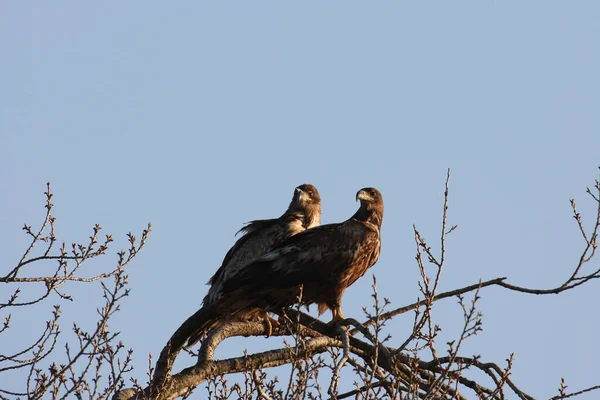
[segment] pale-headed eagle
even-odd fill
[[[213,303],[222,297],[224,286],[229,285],[229,281],[238,276],[244,267],[269,251],[276,245],[290,237],[306,230],[320,225],[321,213],[320,196],[316,187],[310,184],[303,184],[295,188],[293,197],[286,212],[277,219],[255,220],[250,222],[240,230],[243,234],[226,254],[221,266],[209,280],[210,288],[203,301],[205,306]]]
[[[292,236],[255,261],[247,265],[234,276],[227,280],[221,288],[221,298],[211,305],[200,310],[186,322],[205,332],[213,327],[224,317],[229,318],[244,314],[253,309],[262,309],[268,311],[279,311],[298,302],[298,297],[301,293],[301,303],[305,305],[318,303],[319,315],[329,308],[332,312],[332,324],[345,318],[341,308],[341,302],[344,291],[366,272],[378,259],[380,252],[380,230],[382,222],[384,207],[381,194],[376,188],[363,188],[356,194],[356,199],[360,201],[360,207],[351,218],[341,223],[322,225],[302,232]]]

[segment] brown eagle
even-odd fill
[[[247,265],[222,285],[221,296],[216,302],[204,307],[186,321],[185,325],[194,325],[201,331],[205,332],[213,327],[224,315],[228,318],[243,314],[252,309],[262,309],[268,311],[277,311],[298,302],[298,297],[301,293],[301,303],[307,305],[317,303],[319,314],[330,308],[333,317],[330,323],[334,323],[345,318],[341,308],[341,302],[344,291],[366,272],[378,259],[380,252],[380,230],[382,222],[384,207],[381,194],[376,188],[364,188],[357,192],[356,199],[360,201],[360,207],[351,218],[341,223],[322,225],[292,236],[255,261]]]
[[[295,188],[293,197],[286,212],[278,218],[252,221],[238,231],[244,233],[227,253],[220,268],[209,280],[210,288],[203,301],[205,306],[213,303],[223,296],[223,288],[230,280],[238,275],[246,265],[268,252],[273,247],[284,240],[307,229],[320,225],[320,196],[316,187],[310,184],[303,184]]]

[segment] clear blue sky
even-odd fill
[[[570,273],[583,247],[567,201],[575,196],[586,218],[595,212],[583,193],[597,176],[600,159],[600,24],[600,6],[594,1],[374,2],[183,2],[173,3],[133,1],[107,4],[65,1],[58,3],[3,2],[0,6],[0,222],[0,261],[6,271],[16,263],[26,246],[22,223],[37,224],[43,217],[45,182],[52,181],[59,238],[68,242],[85,240],[95,222],[120,239],[114,249],[124,247],[126,231],[140,232],[150,220],[155,228],[145,249],[130,269],[131,294],[112,326],[135,351],[139,378],[143,378],[147,354],[157,355],[174,329],[197,308],[206,291],[205,284],[235,239],[233,234],[250,219],[275,217],[284,211],[296,185],[306,182],[316,185],[323,199],[323,223],[345,220],[355,211],[354,193],[364,185],[381,189],[386,203],[382,256],[371,272],[378,276],[380,293],[398,306],[412,302],[419,296],[411,224],[416,223],[433,245],[437,244],[446,168],[452,169],[449,223],[461,225],[448,239],[448,259],[441,288],[445,290],[504,275],[517,285],[541,288],[557,287]],[[597,308],[600,282],[591,282],[582,288],[559,296],[534,297],[490,288],[482,292],[483,332],[467,342],[464,354],[481,353],[484,360],[502,362],[515,351],[514,381],[530,394],[542,398],[555,395],[562,375],[572,390],[598,384]],[[77,301],[64,307],[64,322],[75,316],[91,324],[100,290],[84,285],[69,285]],[[369,304],[370,276],[358,281],[344,297],[345,315],[361,318],[361,305]],[[439,349],[460,327],[461,311],[452,298],[433,314],[444,330]],[[26,317],[15,317],[12,337],[28,337],[49,311],[52,301]],[[231,341],[218,355],[238,355],[247,344],[263,347],[280,343],[280,338]],[[401,342],[410,329],[412,316],[391,325],[396,342]]]

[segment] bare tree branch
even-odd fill
[[[413,227],[421,298],[414,303],[388,311],[389,299],[381,300],[373,277],[373,308],[363,308],[367,319],[362,323],[351,317],[332,327],[300,311],[299,305],[279,312],[279,322],[272,329],[257,321],[223,323],[209,332],[202,342],[194,364],[176,373],[172,373],[172,367],[187,340],[196,330],[198,321],[214,310],[201,308],[178,328],[162,350],[155,366],[149,356],[148,384],[141,384],[132,378],[133,388],[124,389],[126,376],[132,369],[131,354],[118,340],[119,334],[108,329],[110,319],[119,311],[119,303],[129,293],[127,276],[124,269],[143,247],[151,229],[150,224],[139,240],[128,233],[129,249],[118,253],[117,265],[93,276],[82,274],[86,260],[106,254],[113,240],[111,235],[99,240],[100,225],[95,225],[88,242],[56,248],[55,225],[49,184],[46,193],[46,216],[37,231],[26,225],[23,229],[32,240],[19,262],[0,278],[0,283],[32,285],[43,289],[34,296],[17,288],[0,306],[0,310],[20,310],[55,296],[58,301],[73,300],[66,290],[65,282],[93,283],[98,280],[103,290],[103,299],[94,328],[88,331],[74,323],[72,331],[77,341],[64,344],[65,363],[59,364],[52,359],[59,349],[60,307],[56,305],[45,326],[31,342],[20,349],[0,352],[0,373],[21,369],[28,375],[19,388],[0,388],[0,398],[38,398],[151,399],[187,398],[198,385],[206,384],[209,399],[222,400],[230,398],[295,399],[389,398],[400,399],[465,399],[472,396],[496,400],[514,397],[529,400],[534,398],[521,390],[512,376],[513,356],[508,354],[506,363],[484,362],[481,355],[462,355],[464,342],[481,331],[482,317],[477,303],[485,288],[493,286],[528,294],[556,294],[575,288],[600,277],[600,268],[588,268],[596,253],[600,220],[600,185],[596,179],[594,190],[586,189],[591,199],[597,203],[593,228],[587,229],[575,202],[571,200],[573,215],[584,244],[577,261],[564,282],[552,289],[526,288],[507,283],[505,278],[495,278],[441,293],[438,290],[446,260],[447,236],[459,226],[448,224],[450,169],[444,187],[439,248],[434,250],[417,228]],[[268,335],[273,338],[290,336],[294,339],[275,349],[219,360],[214,359],[215,351],[226,338]],[[434,321],[431,311],[438,301],[456,296],[460,309],[457,320],[462,319],[462,331],[441,349],[437,343],[440,328]],[[386,321],[409,311],[415,312],[412,332],[393,345],[386,330]],[[555,400],[574,397],[600,389],[600,385],[569,393],[563,379]],[[57,264],[41,276],[31,275],[28,266],[47,261]],[[280,382],[277,374],[271,379],[265,369],[286,366],[290,368],[287,381]],[[354,390],[338,393],[339,383],[346,376],[355,377]],[[319,382],[319,371],[330,372],[329,383],[322,388]],[[11,314],[5,314],[0,334],[11,328]],[[229,374],[242,373],[241,382],[228,381]],[[466,371],[478,371],[476,380]]]
[[[139,242],[130,232],[128,236],[129,250],[118,252],[118,264],[110,271],[87,277],[79,275],[87,260],[104,255],[113,241],[112,236],[108,234],[101,243],[98,237],[101,227],[97,223],[93,228],[93,232],[86,244],[73,243],[69,252],[64,242],[57,254],[54,250],[56,218],[53,214],[52,194],[48,182],[46,193],[46,214],[40,228],[36,231],[26,224],[23,229],[32,240],[17,265],[0,278],[0,283],[28,285],[43,284],[44,291],[28,301],[17,301],[23,294],[21,288],[17,288],[5,303],[0,303],[0,310],[16,309],[27,310],[27,306],[43,302],[55,293],[58,301],[74,299],[60,288],[68,281],[87,283],[99,281],[103,289],[104,304],[98,310],[98,320],[94,329],[89,333],[73,322],[73,331],[78,342],[75,346],[65,343],[66,362],[59,364],[51,359],[58,356],[58,340],[62,333],[59,324],[61,310],[58,304],[54,305],[51,317],[45,322],[45,327],[35,340],[15,351],[14,344],[10,347],[12,353],[0,355],[0,373],[11,370],[25,370],[26,379],[22,383],[13,382],[15,390],[0,388],[1,398],[8,396],[32,399],[48,398],[59,399],[75,397],[80,399],[85,392],[90,398],[103,399],[122,389],[124,385],[124,375],[131,371],[131,349],[122,357],[124,345],[116,340],[119,334],[108,331],[108,321],[119,309],[119,301],[129,294],[124,267],[129,264],[143,247],[151,230],[151,224],[143,232]],[[26,275],[30,270],[29,265],[38,264],[46,261],[55,261],[55,266],[42,276]],[[0,334],[11,328],[11,314],[7,315]],[[41,250],[38,256],[33,255],[36,250]],[[112,277],[112,285],[105,283]],[[105,368],[108,374],[104,379]]]

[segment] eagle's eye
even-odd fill
[[[375,191],[371,191],[370,194],[372,197],[376,197],[376,192]]]

